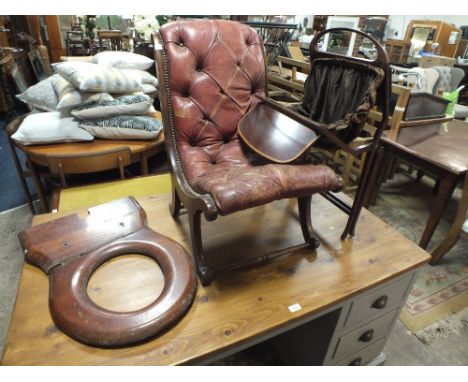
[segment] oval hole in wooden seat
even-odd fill
[[[87,287],[87,292],[91,300],[100,307],[115,312],[132,312],[146,307],[156,300],[162,292],[164,285],[164,277],[161,269],[157,262],[147,256],[138,254],[126,254],[111,259],[105,262],[94,271],[89,280]]]

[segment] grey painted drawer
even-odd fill
[[[401,279],[370,292],[361,297],[357,298],[351,305],[349,313],[345,323],[345,327],[350,327],[359,322],[365,319],[370,319],[389,311],[399,304],[404,297],[413,279],[414,273],[411,274]]]
[[[359,328],[341,337],[338,342],[335,353],[334,359],[340,359],[354,353],[367,346],[378,341],[386,336],[399,309],[394,309],[394,310]]]
[[[385,339],[381,339],[373,344],[368,346],[353,354],[348,356],[340,361],[335,365],[342,366],[354,366],[367,365],[378,356],[383,349],[385,343]]]

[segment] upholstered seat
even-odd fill
[[[219,164],[211,165],[206,173],[189,181],[194,189],[202,194],[211,194],[221,215],[226,215],[241,210],[261,205],[284,198],[307,196],[316,193],[325,191],[338,191],[342,185],[341,179],[328,167],[323,165],[312,166],[307,164],[299,165],[273,164],[259,165],[255,166],[247,162],[236,164],[229,162],[222,162]]]

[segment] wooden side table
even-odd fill
[[[57,329],[52,321],[48,308],[48,277],[38,269],[28,264],[24,266],[2,363],[6,365],[152,365],[207,364],[264,341],[273,340],[286,354],[286,363],[309,365],[382,364],[385,360],[382,350],[410,290],[418,268],[429,260],[428,254],[368,211],[363,209],[354,239],[341,241],[339,234],[348,217],[318,195],[312,204],[315,228],[320,238],[321,246],[316,250],[300,248],[288,255],[258,267],[222,274],[208,287],[199,286],[193,305],[177,325],[156,338],[137,346],[115,349],[100,349],[87,346],[73,340]],[[294,213],[294,200],[283,200],[220,218],[217,224],[205,225],[206,250],[218,252],[217,261],[228,261],[240,251],[247,257],[269,252],[303,242],[300,226]],[[163,281],[157,276],[146,277],[153,272],[147,258],[130,256],[115,259],[96,271],[96,279],[89,282],[88,293],[95,303],[116,311],[133,310],[152,302]],[[189,227],[186,214],[174,221],[168,210],[171,194],[162,194],[137,199],[148,215],[148,224],[156,231],[177,241],[190,251]],[[58,213],[34,216],[33,225],[65,215]],[[86,214],[86,210],[77,210],[81,214]]]
[[[140,163],[140,169],[141,175],[148,175],[148,158],[149,158],[164,150],[164,134],[162,131],[157,138],[150,140],[114,140],[96,139],[90,142],[64,143],[55,144],[26,146],[12,142],[12,151],[16,147],[24,152],[42,209],[48,211],[46,196],[40,179],[41,175],[39,168],[40,166],[50,170],[51,160],[64,157],[68,158],[73,157],[77,163],[74,167],[73,171],[67,172],[66,168],[63,168],[64,175],[81,173],[92,173],[98,171],[102,171],[106,169],[119,168],[119,164],[111,165],[106,168],[101,168],[97,169],[90,160],[98,161],[109,153],[113,153],[125,149],[129,151],[129,155],[130,163]],[[16,163],[19,176],[23,179],[25,172],[18,167],[20,163]],[[29,200],[31,199],[29,191],[26,184],[25,192]],[[160,119],[160,113],[156,112],[154,117]],[[59,175],[56,171],[54,175]]]
[[[424,231],[420,240],[419,245],[423,248],[427,247],[433,235],[447,204],[459,182],[463,181],[464,185],[458,211],[446,238],[432,253],[432,264],[437,263],[442,257],[456,242],[468,210],[468,184],[467,179],[468,159],[467,155],[468,139],[468,123],[456,119],[447,123],[422,126],[414,126],[401,129],[396,141],[386,138],[382,138],[381,143],[386,153],[392,156],[403,160],[435,176],[441,180],[437,195]],[[387,171],[384,169],[388,166],[384,165],[374,193],[378,191]],[[386,155],[386,164],[390,162],[390,157]]]

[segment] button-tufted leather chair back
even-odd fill
[[[212,165],[235,164],[243,165],[247,160],[242,148],[237,131],[238,122],[259,100],[254,96],[256,93],[264,95],[266,87],[266,73],[263,44],[256,32],[250,26],[223,20],[192,20],[169,23],[160,28],[160,36],[166,52],[168,82],[170,102],[173,110],[175,137],[177,149],[184,172],[189,180],[202,176],[209,172]]]

